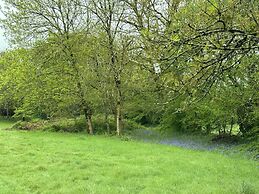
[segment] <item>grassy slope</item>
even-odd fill
[[[259,190],[259,174],[258,163],[238,158],[229,158],[225,156],[214,153],[202,151],[194,151],[161,145],[151,144],[136,142],[125,142],[115,138],[101,137],[90,137],[83,134],[69,134],[34,132],[0,131],[0,193],[94,193],[226,193],[226,194],[243,192],[244,193],[254,193]]]

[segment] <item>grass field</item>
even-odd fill
[[[91,137],[84,134],[79,134],[36,132],[8,131],[0,130],[0,193],[7,194],[45,193],[52,194],[65,193],[69,194],[92,193],[145,193],[149,194],[180,193],[195,193],[199,194],[218,193],[234,194],[239,193],[258,193],[259,189],[259,170],[257,162],[244,159],[237,157],[228,157],[217,153],[205,151],[194,151],[170,146],[129,141],[123,141],[117,138],[98,136]]]

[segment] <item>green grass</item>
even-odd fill
[[[6,194],[47,193],[52,194],[65,193],[69,194],[92,193],[145,193],[149,194],[172,193],[195,193],[199,194],[216,193],[225,194],[248,193],[255,193],[259,191],[259,170],[257,162],[237,157],[229,157],[216,153],[204,151],[195,151],[162,145],[144,143],[132,141],[121,141],[121,139],[102,136],[96,136],[92,137],[84,134],[53,133],[47,132],[34,132],[8,131],[0,130],[0,193]]]
[[[3,129],[7,128],[12,127],[12,125],[15,123],[13,121],[3,120],[0,119],[0,130]]]

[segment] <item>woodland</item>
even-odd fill
[[[5,4],[2,8],[5,18],[0,21],[14,48],[0,54],[0,105],[1,115],[16,118],[23,121],[29,121],[36,118],[46,120],[58,118],[77,118],[82,116],[86,131],[90,134],[101,132],[121,134],[127,130],[127,121],[146,126],[161,126],[162,130],[167,129],[187,133],[197,133],[225,135],[237,134],[243,136],[258,132],[259,111],[258,106],[258,92],[259,2],[255,0],[245,1],[229,0],[225,1],[215,0],[172,1],[168,0],[63,0],[4,0]],[[100,121],[99,127],[94,127],[93,117]]]

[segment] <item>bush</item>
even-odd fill
[[[80,118],[72,119],[63,118],[59,119],[51,120],[46,120],[36,119],[29,121],[31,122],[25,121],[20,121],[15,124],[12,128],[14,129],[23,130],[35,130],[52,131],[59,132],[57,131],[68,132],[81,132],[85,130],[85,128],[86,124],[84,120]]]
[[[29,122],[27,121],[20,121],[15,124],[12,128],[14,129],[23,130],[40,130],[45,131],[62,132],[66,132],[77,133],[86,131],[87,124],[85,119],[82,115],[81,117],[73,118],[61,118],[50,120],[34,119]],[[104,118],[99,115],[98,115],[93,118],[93,122],[94,132],[97,134],[105,134],[108,132],[107,129],[107,123],[106,123]],[[129,133],[131,131],[135,129],[143,128],[144,127],[140,125],[133,121],[128,120],[124,120],[124,127],[125,133]],[[114,118],[110,117],[109,116],[108,122],[111,134],[115,134],[116,132],[116,127]]]
[[[33,130],[37,130],[44,126],[47,122],[42,120],[37,120],[33,121],[29,121],[31,122],[25,121],[20,121],[16,122],[13,126],[12,129],[25,130],[29,130],[27,131]]]
[[[76,133],[86,131],[86,123],[84,119],[80,117],[79,118],[71,119],[66,118],[62,118],[47,122],[49,123],[47,124],[40,129],[46,131],[63,132],[67,132]]]

